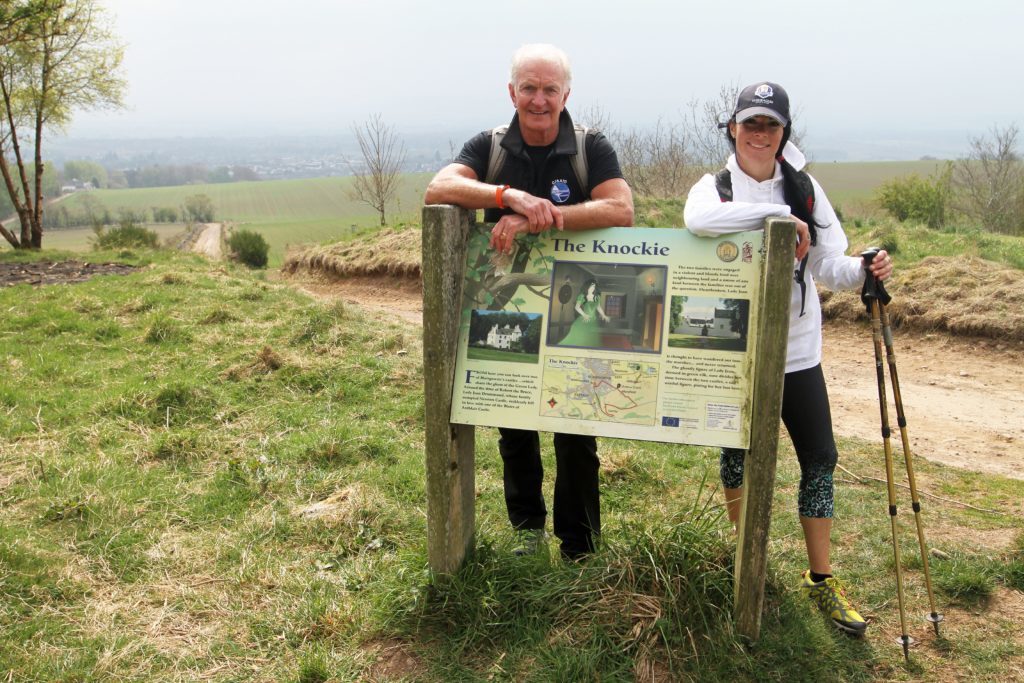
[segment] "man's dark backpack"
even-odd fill
[[[505,162],[507,151],[501,144],[508,130],[508,125],[492,128],[491,143],[487,171],[484,181],[490,184],[494,184]],[[574,129],[577,145],[577,154],[570,158],[571,165],[585,196],[588,190],[588,162],[586,152],[586,136],[591,129],[574,123]]]

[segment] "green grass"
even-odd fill
[[[746,351],[746,341],[743,339],[734,339],[705,336],[679,334],[671,333],[668,339],[668,346],[674,348],[685,348],[711,350],[734,351]]]
[[[901,224],[892,218],[846,221],[843,226],[852,247],[847,253],[856,253],[868,246],[879,246],[890,250],[898,267],[912,265],[929,256],[941,256],[950,258],[977,257],[1003,264],[1018,269],[1024,269],[1024,238],[987,232],[975,227],[954,224],[940,230],[934,230],[921,225]]]
[[[492,361],[537,364],[539,359],[538,354],[534,353],[515,352],[489,348],[485,348],[470,346],[467,350],[467,357],[474,360],[485,360]]]
[[[951,558],[932,562],[944,633],[936,639],[922,618],[928,601],[909,518],[900,516],[911,633],[919,641],[908,667],[893,639],[899,633],[884,485],[839,472],[834,561],[859,607],[873,619],[866,641],[851,640],[834,631],[795,590],[806,561],[795,510],[798,467],[785,439],[780,457],[761,643],[743,648],[730,623],[733,542],[717,494],[717,459],[711,449],[609,439],[601,440],[603,548],[586,564],[564,564],[555,557],[511,559],[514,539],[506,521],[495,430],[476,430],[477,541],[466,566],[446,581],[433,581],[426,571],[420,330],[382,315],[364,315],[341,305],[316,302],[282,285],[263,282],[243,269],[190,257],[146,253],[134,261],[147,267],[131,275],[103,277],[79,285],[0,289],[0,643],[0,680],[353,681],[386,677],[416,681],[633,680],[648,672],[680,680],[1005,680],[1021,670],[1020,624],[999,603],[1018,578],[1024,539],[1024,483],[918,462],[920,489],[1001,513],[996,515],[924,498],[930,541]],[[859,475],[883,476],[876,442],[843,441],[841,464]],[[1007,543],[988,549],[974,539],[977,530],[996,530]],[[549,436],[544,437],[545,467],[554,473]]]

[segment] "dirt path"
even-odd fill
[[[896,360],[913,453],[929,460],[971,470],[1024,479],[1024,422],[1019,415],[1024,391],[1024,348],[987,341],[958,339],[945,334],[920,335],[896,331],[894,342]],[[825,324],[823,364],[828,384],[836,435],[881,440],[876,375],[870,327],[832,322]],[[418,283],[387,278],[366,278],[328,284],[295,281],[298,287],[319,298],[338,298],[369,310],[386,312],[416,324],[421,324],[422,305]],[[894,408],[890,407],[890,421],[894,429],[893,448],[899,458],[902,453]]]
[[[213,260],[221,260],[223,256],[221,244],[222,244],[222,223],[206,223],[206,227],[197,239],[191,251],[202,254]]]

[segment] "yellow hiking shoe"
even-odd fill
[[[802,573],[801,589],[822,611],[828,614],[834,624],[840,629],[848,633],[859,636],[864,634],[868,624],[852,605],[845,595],[845,590],[841,582],[836,577],[829,577],[817,583],[811,580],[810,569]]]

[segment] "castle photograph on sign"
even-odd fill
[[[473,310],[471,314],[468,341],[467,357],[476,360],[525,363],[537,363],[543,316],[539,314],[507,311]]]
[[[602,263],[556,261],[553,268],[553,281],[546,341],[548,346],[656,353],[661,352],[665,301],[666,267],[662,265],[629,265]]]
[[[668,346],[672,348],[683,348],[701,350],[730,351],[745,352],[747,347],[747,334],[749,321],[750,301],[745,299],[686,296],[672,296]]]

